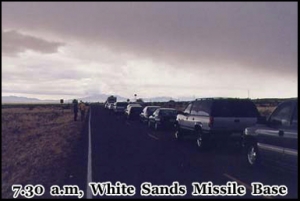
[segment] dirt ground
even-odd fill
[[[12,198],[13,194],[11,187],[14,183],[23,185],[32,184],[32,185],[41,184],[45,186],[45,194],[42,198],[51,197],[48,193],[51,185],[62,185],[65,178],[68,160],[69,160],[73,149],[80,137],[83,122],[73,120],[73,114],[71,109],[63,109],[59,106],[40,106],[34,107],[32,106],[14,108],[2,108],[2,198]],[[78,119],[80,119],[80,113],[78,113]]]

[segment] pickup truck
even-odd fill
[[[246,128],[244,132],[244,144],[246,152],[245,156],[246,162],[251,168],[263,163],[266,164],[272,164],[273,167],[282,167],[287,170],[290,170],[290,172],[298,172],[298,103],[298,99],[293,99],[284,102],[278,105],[277,107],[265,122],[263,122],[254,126]]]

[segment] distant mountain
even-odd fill
[[[79,98],[76,99],[80,101],[81,99],[84,102],[105,102],[107,98],[108,97],[111,95],[101,94],[97,94],[99,95],[95,95]],[[117,95],[116,94],[117,100],[118,101],[125,101],[128,99]],[[69,99],[71,100],[66,100],[68,101],[72,102],[71,101],[74,99]]]
[[[84,102],[105,102],[106,100],[110,95],[104,94],[98,94],[100,95],[96,95],[80,98],[78,98],[78,100],[82,100]],[[144,102],[163,102],[168,101],[172,99],[171,97],[159,97],[147,98],[139,97],[137,98],[142,98]],[[118,95],[113,95],[117,97],[117,101],[127,101],[128,98],[123,97]],[[134,100],[132,97],[130,100]],[[71,101],[73,100],[69,100],[67,101]],[[176,99],[175,101],[177,101]]]
[[[142,98],[144,102],[166,102],[170,100],[175,100],[171,97],[162,96],[160,97],[154,97],[146,98]]]
[[[35,98],[22,97],[16,96],[2,96],[2,103],[59,103],[59,100],[42,100]]]
[[[2,103],[56,103],[60,104],[60,100],[43,100],[35,98],[24,97],[14,96],[2,96]],[[161,96],[159,97],[153,97],[147,98],[139,97],[137,98],[142,98],[144,102],[166,102],[171,100],[178,101],[191,101],[195,99],[195,97],[187,97],[189,96],[173,98],[165,96]],[[79,98],[75,98],[80,101],[81,100],[84,102],[105,102],[108,96],[110,96],[111,95],[103,94],[97,94],[99,95],[95,95]],[[251,99],[256,103],[263,103],[268,102],[266,103],[273,102],[281,102],[284,100],[291,99],[293,98],[262,98],[260,99]],[[117,95],[113,95],[117,97],[117,101],[127,101],[127,98]],[[72,99],[66,99],[68,100],[64,100],[64,103],[72,103]],[[129,99],[132,101],[133,99],[134,98]]]
[[[2,96],[2,103],[60,103],[60,100],[43,100],[35,98],[24,97],[14,96]],[[171,97],[162,96],[160,97],[153,97],[147,98],[139,97],[137,98],[142,98],[144,102],[165,102],[170,100],[179,101],[189,101],[195,99],[192,97],[179,97],[179,99],[175,99]],[[79,98],[75,98],[80,101],[81,100],[84,102],[105,102],[108,96],[110,96],[111,95],[103,94],[97,94],[99,95],[95,95]],[[114,95],[117,97],[117,101],[127,101],[127,98],[118,95]],[[64,100],[64,103],[72,103],[72,99],[66,99],[68,100]],[[129,99],[132,101],[133,99],[134,98]]]

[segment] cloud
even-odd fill
[[[195,68],[212,68],[212,66],[220,70],[229,70],[222,67],[223,63],[233,63],[238,64],[239,68],[249,68],[262,69],[267,72],[272,71],[287,74],[294,74],[297,70],[297,2],[291,2],[123,2],[41,2],[27,3],[16,2],[12,3],[4,2],[3,7],[3,27],[19,28],[44,33],[50,32],[56,34],[59,38],[80,41],[87,46],[91,44],[108,48],[117,54],[124,53],[130,53],[140,58],[147,58],[152,60],[165,62],[174,67],[182,68],[185,63],[192,64],[187,66]]]
[[[59,47],[64,45],[63,43],[57,42],[50,42],[41,38],[36,37],[24,34],[21,33],[15,30],[10,30],[8,31],[2,31],[2,53],[6,56],[15,56],[19,54],[28,50],[30,50],[44,54],[56,53],[57,52]]]
[[[15,56],[19,54],[19,57],[3,57],[3,85],[6,93],[19,91],[40,94],[56,94],[67,93],[79,95],[99,92],[129,96],[135,93],[145,97],[160,95],[176,96],[187,95],[205,96],[222,94],[246,96],[249,88],[252,95],[289,96],[297,92],[298,30],[297,2],[291,2],[102,2],[4,2],[2,12],[2,27],[4,31],[2,35],[2,50],[4,56]]]

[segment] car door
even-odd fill
[[[179,124],[182,129],[188,129],[188,118],[189,118],[192,106],[192,103],[190,103],[186,108],[183,113],[184,114],[178,114],[177,119]]]
[[[281,164],[286,168],[294,172],[296,172],[298,168],[297,161],[298,163],[298,106],[299,105],[295,104],[292,116],[290,123],[290,125],[286,126],[283,131],[283,142],[284,146],[282,162]]]
[[[257,134],[258,144],[257,144],[259,151],[261,155],[265,161],[271,161],[277,163],[281,163],[284,151],[284,134],[289,125],[289,122],[292,114],[293,108],[293,104],[290,102],[286,102],[279,105],[271,115],[269,118],[266,126],[258,129]]]

